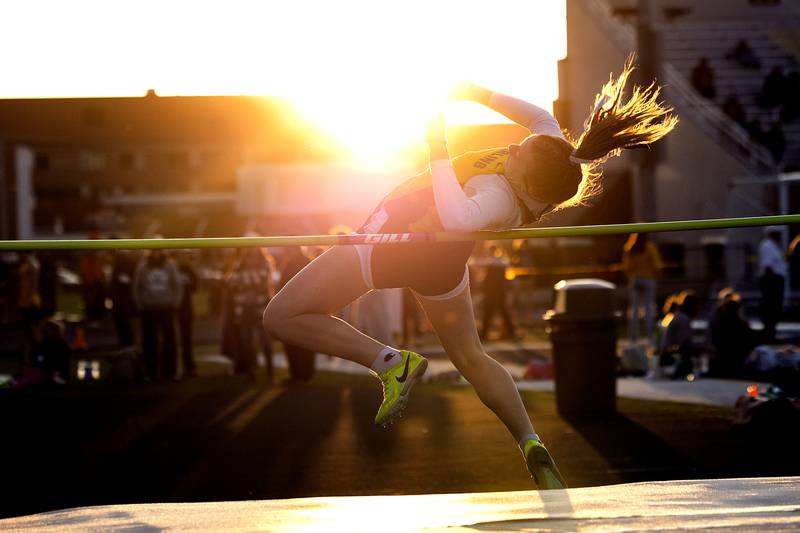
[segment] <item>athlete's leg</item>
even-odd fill
[[[328,250],[309,264],[285,285],[269,303],[264,314],[264,326],[271,335],[282,341],[304,348],[354,361],[368,367],[372,364],[378,354],[385,346],[354,328],[346,322],[331,315],[369,290],[362,277],[357,253],[353,246],[337,246]]]
[[[445,300],[436,300],[418,296],[419,301],[427,314],[449,357],[459,371],[473,386],[482,402],[493,411],[504,424],[519,443],[522,438],[535,433],[512,377],[506,369],[486,353],[481,344],[475,322],[469,285],[458,295]]]

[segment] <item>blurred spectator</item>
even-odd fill
[[[794,290],[800,289],[800,232],[792,239],[788,248],[787,258],[789,265],[789,271],[790,273],[789,278]]]
[[[112,257],[112,267],[110,287],[110,295],[112,302],[112,316],[119,346],[125,347],[134,345],[134,337],[131,317],[136,313],[132,292],[132,284],[136,267],[135,257],[132,252],[125,250],[115,250]]]
[[[40,270],[39,275],[39,282],[41,301],[42,317],[50,317],[56,312],[57,308],[58,264],[54,253],[50,251],[43,251],[39,253]]]
[[[402,294],[402,335],[401,344],[405,346],[411,346],[416,344],[417,338],[420,334],[420,324],[419,305],[412,291],[408,288],[404,288]]]
[[[196,365],[193,355],[193,322],[194,316],[192,298],[197,288],[197,276],[191,262],[190,252],[185,251],[180,254],[177,266],[179,273],[181,285],[181,298],[177,313],[183,369],[183,375],[187,377],[193,377],[197,375]]]
[[[710,65],[707,57],[701,57],[698,62],[692,70],[690,76],[691,82],[695,89],[705,98],[712,99],[716,96],[715,79],[714,71]]]
[[[58,384],[64,384],[69,378],[69,374],[71,350],[64,336],[63,327],[57,322],[50,319],[42,323],[40,335],[41,339],[37,344],[34,351],[34,365],[40,369],[43,379]]]
[[[686,377],[694,371],[694,365],[693,360],[701,354],[703,349],[702,344],[695,342],[692,332],[691,322],[699,313],[699,300],[693,291],[686,290],[680,293],[676,301],[678,309],[666,329],[659,353],[659,366],[666,371],[668,376],[674,379]]]
[[[759,245],[758,252],[761,298],[760,312],[762,321],[764,325],[762,343],[773,343],[775,339],[776,326],[782,315],[785,286],[785,281],[788,274],[788,265],[781,247],[781,230],[775,226],[769,226],[764,230],[765,234]]]
[[[386,345],[394,345],[398,342],[401,330],[402,308],[402,289],[398,288],[372,290],[363,295],[359,300],[357,323],[353,325],[367,335]]]
[[[757,69],[761,68],[761,62],[752,49],[746,39],[740,39],[736,45],[731,50],[726,53],[725,58],[734,62],[743,68],[750,69]]]
[[[181,290],[179,274],[174,262],[161,250],[152,250],[139,264],[134,275],[133,286],[133,297],[141,317],[141,337],[143,355],[148,379],[155,380],[162,378],[176,379],[175,313],[181,297]]]
[[[711,352],[710,369],[710,374],[715,377],[726,378],[743,378],[744,363],[751,351],[755,345],[753,333],[742,312],[741,296],[729,287],[720,291],[717,302],[717,306],[710,319],[708,328]]]
[[[289,373],[289,382],[302,382],[310,380],[314,376],[315,366],[315,352],[297,346],[284,343],[284,350],[287,358]],[[312,260],[300,246],[285,247],[280,270],[279,288],[282,288]]]
[[[746,124],[745,128],[748,132],[750,136],[753,141],[758,143],[765,144],[766,142],[766,135],[762,127],[761,122],[756,118],[754,118]]]
[[[763,143],[770,152],[776,164],[781,162],[786,149],[787,143],[783,129],[779,122],[775,122],[769,130],[764,135],[764,139]]]
[[[12,322],[16,311],[16,299],[15,294],[16,282],[15,282],[17,262],[17,254],[13,252],[0,252],[0,324],[8,324]]]
[[[673,319],[679,308],[678,302],[679,300],[679,294],[671,294],[666,297],[662,307],[663,316],[657,323],[655,329],[655,334],[654,345],[659,351],[663,344],[663,340],[665,335],[666,330]]]
[[[240,250],[239,256],[225,278],[224,333],[225,345],[223,353],[232,359],[235,373],[244,374],[255,380],[256,358],[254,347],[254,336],[257,337],[263,354],[266,359],[268,380],[272,380],[273,374],[271,340],[266,331],[261,325],[261,320],[264,310],[274,291],[272,280],[272,264],[259,249],[244,248]]]
[[[628,312],[629,316],[628,325],[628,332],[631,343],[639,340],[640,312],[644,317],[645,334],[648,342],[653,341],[657,283],[663,264],[657,248],[647,235],[634,233],[630,235],[623,248],[622,267],[628,281]]]
[[[80,272],[82,284],[84,305],[87,320],[91,322],[95,322],[102,319],[105,311],[105,288],[104,290],[105,279],[103,269],[103,262],[101,252],[97,251],[90,251],[81,254],[80,263]]]
[[[21,321],[28,343],[28,349],[33,348],[36,343],[36,328],[41,319],[41,310],[40,306],[41,300],[39,289],[39,281],[40,265],[33,252],[22,252],[18,266],[16,279],[17,285],[17,303]]]
[[[509,262],[502,248],[493,244],[488,249],[489,254],[488,261],[485,267],[485,276],[482,283],[483,295],[481,338],[486,340],[494,320],[495,313],[499,311],[503,324],[503,338],[515,338],[516,332],[508,303],[507,293],[508,281],[506,277],[506,272]]]
[[[786,76],[786,97],[781,108],[780,117],[783,122],[788,123],[800,117],[800,72],[793,70]]]
[[[722,111],[735,122],[746,129],[748,126],[745,109],[744,108],[736,95],[729,95],[722,106]]]
[[[756,102],[763,108],[772,108],[783,103],[786,99],[786,80],[781,66],[775,65],[771,70],[764,80],[760,94],[756,98]]]

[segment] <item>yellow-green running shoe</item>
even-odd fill
[[[383,385],[383,401],[375,418],[375,424],[385,428],[401,416],[407,402],[409,393],[416,381],[420,379],[427,369],[428,361],[423,357],[415,352],[400,350],[402,358],[400,363],[381,373],[377,374]]]
[[[531,439],[525,443],[523,452],[529,472],[530,472],[539,490],[563,489],[568,488],[556,465],[545,446],[538,440]]]

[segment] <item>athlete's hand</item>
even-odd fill
[[[484,105],[488,104],[489,99],[491,95],[491,91],[474,83],[467,81],[462,81],[457,83],[455,87],[450,91],[449,98],[450,100],[459,101],[473,101]]]
[[[446,121],[444,112],[439,112],[428,121],[426,128],[426,140],[429,144],[438,143],[446,144],[447,140],[446,133]]]

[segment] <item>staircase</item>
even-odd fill
[[[795,68],[796,62],[791,52],[773,38],[773,32],[761,22],[743,21],[689,21],[661,27],[663,59],[670,65],[673,74],[687,81],[700,57],[707,57],[715,75],[716,96],[712,101],[698,96],[718,109],[729,95],[736,95],[745,110],[748,120],[757,119],[765,130],[779,120],[779,108],[764,109],[756,104],[756,97],[760,93],[765,75],[775,66],[781,66],[785,74]],[[788,147],[780,166],[785,169],[796,168],[800,162],[800,119],[783,125]],[[746,69],[724,57],[740,39],[745,39],[761,62],[761,69]],[[738,135],[748,135],[743,128],[726,117],[727,121],[726,127],[736,131]],[[765,163],[771,161],[771,156],[767,153]]]

